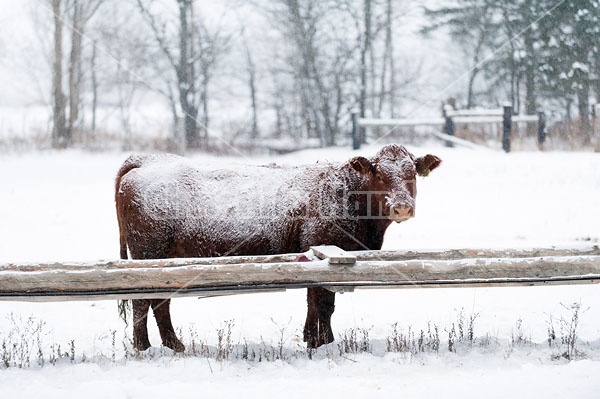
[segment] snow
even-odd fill
[[[574,62],[571,68],[573,70],[579,70],[583,73],[590,73],[590,69],[588,65],[584,63],[578,62]]]
[[[46,356],[43,368],[36,363],[37,342],[32,342],[31,368],[0,367],[0,384],[4,397],[36,398],[95,397],[249,397],[305,397],[311,395],[358,397],[494,397],[595,398],[600,390],[600,287],[595,285],[497,288],[370,289],[338,295],[332,322],[337,342],[318,350],[310,361],[300,340],[306,309],[305,290],[199,299],[176,299],[171,303],[173,321],[188,347],[193,335],[214,353],[217,346],[217,330],[230,328],[234,350],[229,360],[175,354],[154,347],[140,359],[125,358],[124,343],[125,327],[118,317],[116,301],[37,303],[0,301],[0,342],[10,337],[16,343],[32,329],[27,319],[45,323],[40,338]],[[495,248],[566,247],[599,244],[600,155],[592,153],[510,153],[434,147],[408,149],[417,157],[431,152],[443,159],[442,166],[425,178],[419,178],[415,219],[389,227],[383,249]],[[129,154],[70,151],[4,155],[0,158],[0,262],[75,261],[82,264],[118,258],[119,250],[113,191],[115,173]],[[196,155],[191,159],[219,168],[245,164],[337,162],[359,155],[372,156],[379,146],[355,152],[345,149],[312,150],[271,159],[248,160]],[[385,352],[386,340],[392,333],[395,322],[401,332],[427,330],[428,324],[439,326],[441,349],[420,354]],[[562,319],[571,321],[572,303],[580,303],[577,348],[586,354],[569,362],[559,357],[565,346],[547,347],[548,329],[552,319],[558,335]],[[458,344],[456,353],[447,351],[448,329],[462,317],[476,316],[474,345]],[[373,353],[339,353],[340,336],[351,329],[368,332]],[[280,341],[287,359],[275,361],[245,360],[237,357],[246,341],[255,351],[277,349]],[[71,340],[75,346],[75,365],[66,357],[51,365],[47,355],[60,344],[62,352],[69,352]],[[519,329],[534,343],[519,345],[510,344]],[[150,341],[156,346],[160,341],[153,319],[149,321]]]

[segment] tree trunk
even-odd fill
[[[179,98],[181,109],[185,116],[185,130],[186,146],[190,148],[196,148],[200,147],[200,140],[197,119],[198,110],[194,99],[195,89],[194,63],[190,58],[194,56],[192,45],[193,39],[192,34],[193,30],[190,24],[190,17],[192,2],[188,0],[178,0],[179,6],[179,61],[177,67]]]
[[[524,43],[525,45],[527,60],[526,58],[525,79],[526,101],[525,106],[527,114],[532,115],[536,113],[537,107],[536,100],[535,77],[535,58],[534,41],[530,34],[526,32]]]
[[[525,97],[525,108],[526,114],[531,115],[537,114],[535,78],[536,68],[535,66],[536,60],[534,45],[534,41],[529,31],[526,31],[524,41],[526,52],[525,81],[525,88],[526,92]],[[537,134],[536,125],[535,123],[527,123],[526,128],[527,136],[531,137]]]
[[[252,114],[252,122],[250,136],[252,140],[256,139],[259,135],[258,128],[258,118],[257,101],[256,78],[256,67],[253,60],[252,55],[247,43],[245,43],[246,49],[247,66],[248,76],[248,82],[250,93],[251,104]]]
[[[515,50],[514,46],[511,41],[511,54],[514,54],[510,58],[510,94],[511,104],[516,113],[519,113],[518,102],[517,98],[518,94],[517,85],[517,78],[516,63],[514,59]]]
[[[480,54],[484,45],[485,40],[486,36],[486,31],[482,28],[479,32],[479,36],[474,50],[473,61],[473,66],[471,70],[468,84],[467,103],[467,109],[471,109],[475,106],[474,89],[475,80],[477,76],[481,70],[480,64]]]
[[[98,98],[98,83],[96,67],[96,61],[97,49],[95,41],[92,47],[92,54],[90,64],[91,73],[92,93],[92,124],[91,128],[93,133],[95,133],[96,127],[96,117]]]
[[[577,84],[577,89],[576,91],[578,104],[579,124],[578,129],[582,139],[582,144],[588,146],[591,142],[591,126],[589,108],[589,99],[590,83],[588,74],[580,69],[576,69],[575,76]]]
[[[371,44],[371,0],[363,0],[363,12],[364,24],[363,39],[360,56],[360,84],[359,111],[362,118],[366,117],[367,95],[367,57]],[[360,142],[365,144],[366,140],[365,128],[360,126]]]
[[[510,86],[510,90],[509,97],[510,95],[511,104],[516,113],[519,113],[519,103],[518,98],[519,94],[518,87],[518,78],[517,63],[515,59],[516,55],[516,50],[514,41],[510,39],[509,43],[510,55],[511,56],[507,57],[509,66]],[[512,38],[514,35],[513,30],[511,26],[511,19],[506,10],[503,10],[504,26],[506,33],[507,37]]]
[[[373,17],[372,0],[364,0],[369,2],[369,9],[368,18],[370,19],[369,26],[370,35],[369,40],[369,48],[368,52],[369,60],[367,70],[369,77],[369,84],[367,84],[368,92],[367,97],[369,100],[369,105],[370,115],[373,117],[378,117],[376,114],[376,90],[377,86],[376,71],[377,60],[376,59],[374,42],[376,34],[372,26],[373,24]],[[378,30],[376,26],[375,31]]]
[[[66,127],[66,105],[65,96],[62,87],[62,63],[63,51],[62,47],[63,41],[62,36],[63,24],[61,16],[62,14],[61,0],[52,0],[52,9],[54,16],[54,38],[53,73],[53,124],[52,143],[55,148],[64,148],[69,144],[67,139],[68,135]]]
[[[125,151],[131,151],[132,147],[132,132],[130,120],[130,107],[133,94],[129,85],[121,84],[118,87],[118,101],[121,124],[124,134],[123,145],[122,149]],[[123,76],[122,65],[119,63],[117,67],[118,76]]]
[[[80,105],[81,79],[82,32],[84,24],[82,13],[83,4],[82,6],[78,0],[73,0],[72,9],[73,7],[73,15],[71,23],[71,48],[69,64],[69,114],[67,130],[67,140],[70,144],[72,140],[74,130],[78,122]]]
[[[202,108],[202,139],[207,145],[206,141],[208,140],[208,132],[210,120],[209,121],[208,94],[208,79],[203,79],[202,84],[201,100]]]
[[[394,59],[393,36],[393,4],[392,0],[386,0],[385,43],[385,49],[381,80],[381,84],[380,103],[378,113],[380,117],[385,102],[385,98],[387,94],[389,105],[389,118],[395,118],[395,66]],[[389,72],[389,78],[386,77]]]
[[[311,58],[311,63],[313,71],[313,77],[318,90],[318,94],[321,102],[320,113],[325,125],[322,130],[321,139],[321,146],[333,146],[335,143],[335,129],[332,123],[331,113],[329,101],[329,95],[322,82],[320,73],[317,68],[316,59],[314,55],[314,51],[310,50]]]
[[[468,82],[467,100],[466,109],[470,109],[474,107],[474,85],[475,79],[479,71],[479,68],[475,67],[473,67],[470,73],[469,81]]]

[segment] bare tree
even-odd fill
[[[258,123],[258,114],[257,91],[257,67],[250,47],[245,34],[245,30],[243,27],[241,35],[242,36],[246,59],[246,69],[248,77],[248,86],[250,94],[252,118],[250,133],[250,138],[255,139],[259,136]]]
[[[304,134],[292,134],[296,137],[317,138],[322,146],[334,145],[340,130],[340,112],[349,113],[345,107],[357,98],[347,81],[355,81],[355,72],[349,79],[349,70],[355,70],[354,59],[355,42],[348,40],[347,31],[353,22],[349,8],[345,1],[326,2],[314,0],[279,0],[275,2],[269,2],[261,7],[283,38],[276,52],[288,54],[280,60],[278,74],[283,77],[277,81],[289,87],[284,92],[291,97],[285,101],[288,114],[293,113],[291,120],[298,119]],[[282,114],[282,110],[278,110],[278,115]],[[291,124],[295,129],[296,123]],[[293,111],[289,107],[296,107]]]
[[[302,109],[307,127],[315,132],[320,141],[322,146],[331,145],[333,141],[333,133],[330,125],[329,114],[329,105],[326,99],[322,79],[322,74],[317,65],[318,51],[316,41],[316,35],[319,21],[322,16],[322,11],[313,0],[302,4],[297,0],[284,0],[290,30],[288,33],[301,57],[295,60],[296,66],[296,72],[301,83]]]
[[[52,68],[53,132],[52,141],[54,147],[63,148],[71,145],[74,131],[80,119],[81,95],[83,83],[82,63],[83,39],[86,25],[100,6],[104,0],[85,1],[77,0],[51,0],[51,9],[53,16],[54,33],[53,48],[51,60]],[[69,30],[71,46],[68,60],[65,60],[64,43],[64,32],[66,26]],[[65,77],[68,82],[68,98],[64,91],[63,83]],[[63,65],[66,61],[67,66],[66,77]]]
[[[477,78],[485,65],[485,56],[490,48],[494,48],[496,25],[492,23],[495,15],[493,7],[495,2],[488,0],[462,0],[454,4],[435,9],[425,9],[425,14],[428,18],[429,25],[422,29],[422,33],[427,33],[445,26],[449,28],[450,35],[463,49],[465,53],[465,58],[470,58],[469,73],[467,88],[467,108],[475,107],[475,83]]]
[[[228,38],[223,36],[219,30],[212,33],[194,11],[195,0],[176,0],[178,11],[178,19],[168,21],[162,20],[152,11],[153,1],[137,0],[138,7],[148,24],[153,34],[158,47],[166,59],[176,78],[175,91],[169,87],[167,91],[173,103],[177,97],[177,103],[184,119],[185,141],[188,148],[198,148],[205,142],[209,122],[208,103],[208,88],[217,59],[227,48]],[[177,31],[177,38],[170,37],[168,27]],[[172,107],[174,113],[178,113],[177,107]],[[202,106],[202,115],[199,119],[199,110]],[[176,120],[179,115],[174,115]]]
[[[71,35],[71,48],[69,60],[69,114],[67,130],[69,140],[71,140],[73,134],[73,130],[76,129],[80,119],[81,95],[83,80],[82,62],[83,46],[82,42],[85,34],[87,24],[105,0],[82,1],[84,0],[71,0],[72,4],[70,5],[71,11],[70,23]]]

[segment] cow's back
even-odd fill
[[[185,158],[165,155],[155,156],[132,156],[122,167],[116,190],[117,209],[128,247],[133,258],[187,257],[277,253],[297,250],[298,225],[300,218],[295,217],[308,199],[311,173],[303,168],[285,168],[273,166],[246,166],[229,170],[215,170],[199,169]]]

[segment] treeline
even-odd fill
[[[459,0],[451,6],[426,9],[425,14],[431,21],[423,30],[424,34],[441,28],[446,29],[463,50],[471,65],[466,93],[466,107],[474,107],[485,98],[499,98],[503,96],[511,102],[515,110],[533,115],[539,107],[561,111],[567,123],[576,118],[575,130],[585,145],[590,143],[592,131],[590,116],[592,97],[597,103],[600,98],[600,2],[593,0],[561,1],[557,0],[509,0],[503,1],[481,0]]]
[[[411,2],[388,0],[223,0],[210,4],[191,0],[37,0],[33,13],[48,69],[48,82],[39,83],[48,90],[52,111],[52,146],[59,148],[72,146],[77,137],[98,133],[98,111],[109,106],[118,111],[120,138],[125,148],[134,148],[138,128],[132,123],[135,105],[148,100],[162,102],[172,116],[172,141],[178,149],[207,147],[210,137],[218,136],[232,145],[267,138],[290,138],[294,141],[313,140],[322,146],[338,144],[349,130],[351,110],[358,109],[361,115],[376,117],[400,117],[408,97],[418,101],[422,74],[419,56],[405,53],[399,27],[408,13],[424,10]],[[591,128],[589,111],[593,94],[600,97],[598,32],[598,2],[586,0],[560,2],[525,0],[494,2],[490,0],[459,0],[451,7],[426,8],[422,35],[446,31],[463,50],[470,69],[468,83],[454,88],[453,96],[465,99],[465,106],[474,107],[509,99],[518,112],[533,113],[539,108],[565,110],[565,117],[579,120],[578,128],[589,143]]]
[[[395,115],[401,100],[400,90],[411,84],[410,76],[415,70],[399,64],[395,52],[399,38],[394,35],[394,27],[401,15],[394,0],[346,0],[332,1],[310,0],[228,0],[215,3],[226,11],[220,15],[201,2],[190,0],[46,0],[49,8],[38,8],[35,13],[41,29],[52,33],[52,41],[47,44],[51,74],[52,142],[54,147],[69,147],[76,136],[97,129],[97,113],[102,104],[110,103],[120,110],[125,146],[132,146],[131,106],[139,97],[151,95],[162,99],[171,112],[174,132],[184,132],[177,140],[185,148],[199,148],[206,145],[213,120],[212,104],[219,103],[216,109],[234,114],[244,108],[242,120],[230,127],[229,140],[255,140],[261,137],[290,137],[295,141],[312,139],[322,146],[334,145],[348,130],[351,109],[358,107],[363,115]],[[230,108],[222,105],[230,100]]]

